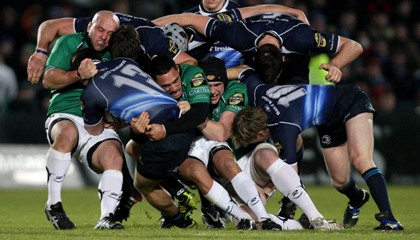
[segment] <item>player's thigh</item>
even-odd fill
[[[373,117],[372,113],[362,113],[350,119],[346,122],[346,126],[348,142],[348,145],[350,160],[356,169],[361,173],[362,173],[371,168],[374,167],[373,156],[374,145],[373,128]]]
[[[350,172],[350,162],[348,156],[347,144],[342,144],[342,145],[335,147],[328,148],[324,148],[323,151],[324,159],[328,173],[334,186],[339,188],[347,183],[349,178]]]

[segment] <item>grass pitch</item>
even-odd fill
[[[77,226],[77,230],[61,231],[55,230],[52,225],[46,219],[44,212],[44,206],[47,196],[46,189],[29,189],[9,190],[2,189],[0,193],[0,239],[28,239],[32,240],[45,239],[91,239],[95,240],[112,239],[189,239],[193,240],[202,239],[253,239],[308,239],[315,240],[354,239],[361,240],[370,239],[374,240],[385,239],[420,239],[420,186],[389,186],[389,193],[394,213],[406,229],[398,232],[381,232],[371,230],[379,224],[373,217],[378,211],[372,198],[363,208],[356,228],[334,232],[322,232],[310,230],[296,231],[282,231],[278,232],[266,231],[237,231],[230,222],[227,229],[218,230],[212,229],[206,229],[197,210],[193,214],[199,224],[197,229],[159,229],[159,222],[160,214],[155,210],[144,200],[133,207],[129,220],[123,223],[125,230],[93,230],[101,213],[96,188],[88,188],[81,190],[63,189],[63,205],[68,215]],[[342,220],[342,215],[347,203],[346,198],[329,186],[307,186],[308,191],[319,211],[328,219]],[[268,203],[267,207],[268,211],[275,214],[278,210],[281,195],[277,192]]]

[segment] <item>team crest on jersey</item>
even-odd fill
[[[229,99],[229,105],[235,105],[244,106],[244,95],[241,93],[236,93],[232,95]]]
[[[174,54],[176,54],[180,51],[176,43],[171,40],[169,40],[169,46],[168,50]]]
[[[317,42],[317,48],[322,48],[326,47],[326,40],[324,36],[320,33],[315,33],[314,37],[315,39],[316,44]]]
[[[205,78],[203,74],[201,73],[197,73],[191,80],[191,85],[192,87],[196,87],[202,85],[205,80]]]
[[[216,14],[216,16],[217,20],[227,22],[231,22],[233,21],[231,16],[227,13],[220,13]]]

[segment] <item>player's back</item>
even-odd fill
[[[133,117],[137,117],[143,112],[148,112],[150,117],[151,123],[164,123],[170,119],[178,118],[180,112],[176,101],[159,86],[147,73],[143,72],[133,60],[124,58],[117,58],[111,61],[98,64],[99,72],[89,84],[84,92],[85,108],[99,108],[122,120],[128,124]]]

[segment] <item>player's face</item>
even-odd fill
[[[209,81],[210,90],[211,96],[211,104],[213,104],[214,105],[218,103],[220,99],[224,92],[224,86],[223,82],[215,81]]]
[[[103,18],[100,17],[94,22],[89,23],[88,28],[88,34],[92,44],[93,48],[97,51],[101,51],[105,49],[108,45],[111,35],[118,29],[119,25],[114,19],[110,18],[103,17]]]
[[[156,82],[168,93],[175,99],[179,99],[182,95],[182,82],[179,74],[178,69],[171,68],[171,69],[168,73],[161,75],[157,75],[156,78]]]
[[[203,5],[205,10],[209,12],[216,12],[220,10],[223,7],[225,0],[202,0],[202,5]]]

